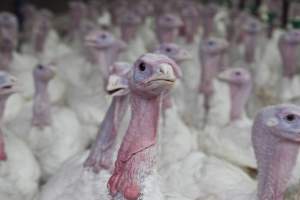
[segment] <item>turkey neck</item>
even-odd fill
[[[194,42],[196,33],[197,33],[198,26],[198,22],[196,18],[192,17],[193,18],[186,18],[184,21],[185,29],[186,41],[188,44],[192,44]]]
[[[213,30],[213,17],[215,16],[206,16],[204,17],[203,26],[203,39],[204,39],[208,38],[211,34]]]
[[[156,162],[156,150],[157,134],[159,121],[161,98],[161,96],[149,99],[144,98],[136,94],[132,94],[131,98],[132,112],[131,120],[127,131],[119,150],[114,172],[108,183],[112,195],[115,195],[120,192],[126,199],[137,200],[141,193],[141,183],[147,175],[150,175]]]
[[[244,112],[245,106],[247,102],[249,96],[251,92],[251,83],[245,83],[240,85],[234,84],[230,84],[230,88],[231,106],[230,117],[231,121],[237,120],[241,119]]]
[[[137,26],[136,25],[128,24],[123,24],[121,27],[121,36],[122,40],[126,42],[127,43],[134,39],[136,35],[137,30]]]
[[[0,161],[4,161],[8,158],[7,157],[5,150],[5,146],[4,137],[2,130],[2,121],[5,109],[5,105],[8,97],[6,96],[4,97],[0,97],[0,127],[1,125],[0,130]]]
[[[178,34],[178,32],[177,28],[159,28],[162,30],[159,30],[159,37],[160,43],[170,43],[174,42]]]
[[[48,34],[49,33],[37,33],[35,37],[34,47],[35,51],[35,52],[39,53],[43,53],[46,41]]]
[[[33,107],[33,115],[32,124],[37,127],[42,128],[51,125],[52,121],[51,110],[50,100],[48,90],[48,81],[43,81],[35,80],[35,91]]]
[[[297,54],[297,49],[298,45],[290,44],[283,44],[284,46],[280,52],[281,52],[282,59],[283,65],[283,72],[285,77],[293,78],[296,72]]]
[[[252,138],[255,149],[255,153],[257,158],[258,170],[258,200],[283,200],[284,194],[287,188],[289,179],[290,179],[294,166],[296,162],[299,148],[299,144],[281,138],[277,136],[272,133],[265,133],[262,131],[256,131],[256,136]],[[256,128],[254,126],[254,131]]]
[[[11,50],[0,50],[0,69],[4,70],[5,71],[9,71],[9,67],[12,62],[13,58],[13,51]]]
[[[128,95],[124,95],[126,96],[114,97],[108,110],[102,123],[101,124],[98,134],[96,138],[96,141],[93,146],[90,155],[91,156],[95,155],[93,154],[99,154],[99,152],[102,156],[102,159],[100,161],[100,165],[106,169],[110,169],[113,168],[113,155],[115,148],[116,139],[120,125],[128,108],[129,99]]]
[[[244,43],[245,47],[245,59],[246,63],[253,63],[255,60],[255,54],[257,39],[257,34],[255,33],[246,33],[245,35],[245,39]]]
[[[110,55],[109,49],[105,48],[103,49],[96,50],[95,55],[96,62],[94,63],[97,64],[100,68],[101,72],[105,80],[106,79],[107,79],[109,73],[109,69],[108,69],[111,63],[110,60],[111,60]]]

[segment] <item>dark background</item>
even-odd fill
[[[16,6],[17,7],[21,4],[27,3],[31,3],[35,4],[38,8],[47,8],[53,11],[58,12],[62,12],[68,9],[68,2],[70,2],[70,0],[0,0],[0,11],[12,11],[12,12],[16,10]]]

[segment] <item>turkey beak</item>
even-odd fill
[[[108,79],[106,90],[109,95],[114,96],[121,96],[125,95],[129,92],[128,85],[128,80],[122,77],[115,75],[110,75]]]

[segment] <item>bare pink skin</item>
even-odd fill
[[[22,15],[24,16],[23,33],[24,31],[23,39],[27,40],[30,39],[32,32],[34,24],[34,20],[32,19],[35,19],[37,11],[36,7],[32,4],[26,4],[22,9]]]
[[[0,58],[1,56],[0,64],[1,69],[4,70],[8,71],[13,58],[13,52],[15,49],[17,44],[18,38],[18,26],[16,17],[13,14],[5,12],[1,12],[0,15]]]
[[[7,160],[7,157],[5,149],[5,145],[4,136],[1,129],[0,130],[0,162],[3,161]],[[0,100],[0,110],[1,120],[2,120],[5,107],[5,105],[7,98],[5,98],[1,97]]]
[[[5,109],[5,105],[9,96],[17,91],[16,88],[16,79],[4,71],[0,71],[0,121],[2,121],[3,116]],[[7,155],[5,149],[5,144],[2,128],[0,128],[0,162],[3,161],[7,160]]]
[[[163,15],[162,15],[157,18],[156,31],[157,36],[160,43],[168,43],[175,42],[175,40],[177,37],[179,33],[179,28],[181,27],[182,23],[181,19],[177,16],[172,14],[165,14]]]
[[[185,8],[182,11],[182,17],[184,25],[184,32],[187,43],[191,44],[194,42],[197,31],[199,27],[199,10],[194,6],[196,5],[192,4],[190,5],[189,5]]]
[[[51,65],[39,65],[34,69],[33,74],[35,87],[35,91],[33,109],[32,125],[37,127],[39,128],[43,128],[48,126],[52,124],[51,105],[48,91],[48,87],[49,81],[53,78],[54,74],[54,73],[53,69]]]
[[[142,20],[140,16],[137,15],[132,12],[128,11],[126,14],[122,15],[121,22],[120,20],[121,32],[121,39],[127,43],[134,39],[136,36],[137,29],[139,24],[140,24]]]
[[[251,93],[252,86],[252,82],[250,73],[246,70],[243,68],[232,68],[226,70],[218,76],[220,80],[227,82],[229,84],[230,90],[231,105],[230,114],[230,119],[231,121],[235,121],[241,119],[244,112],[247,101]]]
[[[202,67],[201,75],[201,79],[199,83],[199,93],[202,93],[204,97],[203,107],[206,114],[206,116],[209,112],[210,106],[210,100],[214,92],[213,84],[213,80],[221,70],[221,67],[224,66],[222,63],[224,61],[223,57],[228,45],[224,40],[222,40],[215,38],[209,38],[205,40],[204,40],[201,49],[200,47],[200,51],[201,69]]]
[[[248,23],[247,21],[244,28],[244,36],[245,54],[245,59],[246,63],[253,63],[255,60],[255,53],[257,44],[257,40],[261,29],[259,22],[253,19],[249,19]]]
[[[267,3],[268,8],[269,12],[276,13],[277,15],[277,19],[275,19],[277,20],[272,22],[274,23],[269,23],[268,25],[267,34],[268,38],[272,38],[274,30],[275,30],[275,25],[277,24],[275,24],[278,19],[280,19],[281,15],[281,12],[283,5],[281,0],[268,0]]]
[[[77,30],[81,29],[80,28],[81,22],[82,24],[83,19],[87,17],[87,9],[86,5],[82,2],[76,1],[69,3],[70,21],[70,31],[71,35],[75,34]]]
[[[158,53],[163,54],[174,60],[178,65],[179,67],[180,65],[180,64],[186,60],[190,59],[190,56],[188,52],[184,49],[177,45],[173,43],[164,43],[159,46],[159,48],[154,52]],[[163,112],[173,106],[173,101],[171,95],[168,93],[167,92],[164,96],[162,106]],[[178,70],[179,74],[177,78],[180,79],[182,76],[182,71],[180,68],[176,70]]]
[[[288,32],[282,36],[279,40],[279,45],[278,43],[280,53],[281,55],[283,66],[283,75],[286,77],[291,78],[295,77],[297,64],[298,48],[300,44],[300,31],[295,30],[291,30],[293,31]]]
[[[130,68],[128,63],[126,67],[122,62],[123,68],[127,67],[129,69],[125,69],[119,70],[114,68],[111,72],[112,75],[119,76],[120,79],[124,79],[124,81],[120,80],[120,84],[116,85],[110,90],[108,92],[109,94],[114,96],[110,106],[106,114],[104,119],[101,124],[99,131],[97,135],[96,140],[92,147],[91,151],[87,159],[84,164],[85,168],[86,167],[92,168],[95,173],[99,173],[103,169],[113,171],[113,154],[115,150],[116,140],[120,125],[125,114],[127,110],[129,102],[127,76],[128,76],[127,72]],[[122,94],[115,96],[116,92],[122,92]]]
[[[278,105],[268,107],[259,112],[255,119],[252,131],[252,141],[258,165],[258,190],[257,194],[258,200],[283,200],[285,191],[286,191],[288,184],[290,178],[297,159],[300,142],[300,134],[299,130],[300,126],[300,108],[293,105]]]
[[[35,29],[34,34],[34,46],[35,52],[40,53],[41,53],[44,51],[46,40],[48,36],[49,32],[51,28],[51,19],[52,15],[50,11],[46,10],[42,10],[37,16],[37,17],[34,29]]]
[[[100,69],[102,72],[104,80],[108,79],[109,70],[109,66],[113,64],[117,59],[120,53],[120,52],[124,50],[126,46],[124,42],[118,40],[110,33],[109,32],[96,30],[97,31],[93,31],[89,34],[87,36],[85,40],[87,46],[92,49],[92,56],[95,64],[99,65]]]
[[[228,46],[228,44],[223,40],[222,40],[215,38],[209,38],[203,41],[203,45],[200,50],[201,66],[202,70],[200,83],[199,86],[199,92],[204,94],[205,95],[209,96],[213,94],[212,82],[213,80],[220,71],[222,71],[222,67],[224,66],[224,63],[222,63],[224,60],[224,53],[225,53]]]
[[[211,4],[207,5],[209,6],[204,7],[201,14],[203,18],[203,26],[204,30],[203,37],[204,39],[208,38],[211,34],[213,30],[213,20],[217,12],[215,5]]]
[[[175,63],[165,56],[154,54],[145,54],[138,59],[135,64],[133,70],[133,76],[130,81],[132,116],[129,126],[119,151],[113,174],[109,180],[108,185],[110,192],[113,197],[119,193],[121,193],[127,200],[137,200],[142,194],[142,190],[141,186],[145,177],[151,174],[156,162],[156,153],[157,131],[159,123],[161,100],[163,94],[171,89],[176,79],[173,68],[177,67]],[[167,69],[163,67],[167,65]]]

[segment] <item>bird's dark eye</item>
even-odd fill
[[[167,53],[168,52],[171,52],[173,50],[170,48],[166,48]]]
[[[38,65],[38,69],[42,70],[43,68],[44,70],[44,66],[42,65]]]
[[[242,72],[238,71],[234,73],[236,74],[234,75],[240,76],[242,74],[240,73]]]
[[[145,71],[146,67],[145,63],[143,62],[139,64],[139,70],[141,71]]]
[[[101,37],[102,39],[106,39],[107,36],[103,34],[102,36],[101,34]]]
[[[213,41],[209,41],[208,44],[209,46],[213,46],[215,43]]]
[[[285,118],[286,120],[290,122],[294,121],[296,117],[295,116],[294,114],[288,114]]]

